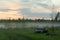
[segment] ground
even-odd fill
[[[54,32],[50,29],[48,30],[50,30],[49,33],[51,34],[47,35],[46,34],[42,34],[38,33],[40,34],[34,33],[34,32],[33,28],[27,28],[23,29],[0,29],[0,40],[60,40],[60,28],[56,28],[55,31],[56,32]],[[54,33],[55,33],[56,34],[52,34],[52,32]]]

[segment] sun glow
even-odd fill
[[[10,11],[8,12],[0,12],[0,19],[9,19],[7,18],[15,19],[22,18],[24,16],[22,14],[17,12],[18,11]]]

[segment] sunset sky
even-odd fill
[[[0,0],[0,19],[8,19],[9,17],[13,19],[23,18],[23,16],[26,18],[50,18],[52,13],[52,9],[53,7],[53,11],[54,15],[52,16],[56,16],[56,14],[59,10],[60,12],[60,0]]]

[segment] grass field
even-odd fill
[[[53,34],[48,35],[44,34],[42,34],[38,33],[40,34],[34,33],[34,30],[30,28],[26,28],[28,29],[0,29],[0,40],[60,40],[60,28],[55,28],[55,33],[54,31],[55,35]],[[49,33],[53,33],[51,28],[50,30],[49,28]]]

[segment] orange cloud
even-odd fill
[[[23,18],[23,15],[20,13],[19,15],[17,11],[10,11],[8,12],[0,12],[0,19],[8,19],[9,18],[14,19]]]
[[[8,9],[15,9],[13,10],[18,9],[24,8],[23,7],[23,5],[15,3],[8,2],[6,5]]]
[[[0,19],[8,19],[10,16],[11,19],[15,19],[22,18],[23,17],[22,13],[18,13],[18,11],[10,11],[12,10],[15,10],[23,8],[23,5],[15,3],[9,2],[5,3],[5,4],[8,9],[12,9],[9,11],[7,12],[0,11]]]

